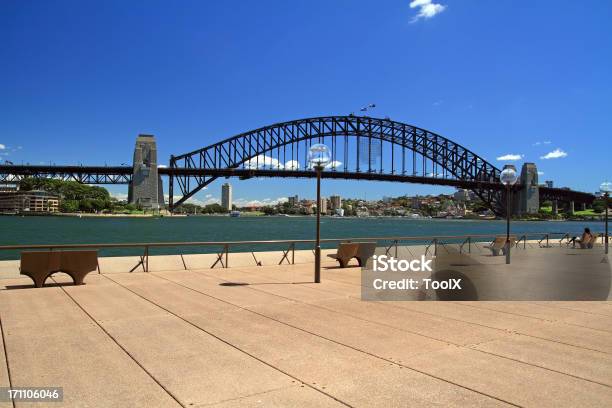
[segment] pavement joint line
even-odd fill
[[[6,340],[1,315],[0,318],[0,332],[2,337],[5,361],[6,366],[7,370],[7,374],[9,382],[9,386],[12,390],[13,384],[11,374],[10,366],[9,362],[7,349],[6,344]],[[15,403],[14,399],[11,399],[12,406],[15,407]]]
[[[281,295],[273,294],[253,288],[253,290],[291,300],[295,302],[308,305],[332,312],[349,316],[364,321],[389,327],[427,338],[447,343],[456,346],[466,348],[487,354],[539,368],[562,374],[579,379],[610,387],[609,385],[556,370],[528,362],[519,360],[498,354],[481,350],[473,347],[473,346],[500,339],[491,339],[483,342],[470,344],[466,345],[452,342],[448,340],[439,339],[393,326],[361,318],[353,315],[340,312],[310,303],[288,298]],[[537,338],[541,340],[558,343],[576,348],[607,354],[607,352],[596,350],[543,338],[505,329],[500,329],[483,325],[483,327],[506,332],[512,335],[519,335]],[[415,311],[412,309],[403,308],[391,305],[386,305],[402,309]],[[380,305],[385,305],[384,302],[371,302]],[[172,282],[170,279],[162,278]],[[358,299],[350,296],[348,298]],[[218,279],[225,281],[225,279],[219,278]],[[472,322],[463,322],[467,324]],[[432,316],[439,317],[437,315]]]
[[[490,326],[449,317],[447,316],[424,312],[420,310],[406,308],[384,303],[386,302],[371,302],[373,303],[385,306],[390,307],[413,311],[414,312],[425,314],[440,318],[445,318],[467,324],[475,325],[495,330],[503,331],[512,333],[516,333],[541,340],[547,341],[577,348],[591,351],[604,354],[612,354],[612,352],[609,352],[586,347],[560,341],[549,338],[541,337],[515,330],[501,329]],[[337,282],[354,286],[361,286],[328,278],[327,279]],[[583,328],[591,330],[598,330],[589,327],[577,326]],[[349,298],[358,299],[360,298],[348,295]],[[565,308],[567,309],[580,312],[580,310]],[[318,288],[306,287],[315,290],[319,290]]]
[[[516,407],[521,407],[521,406],[493,395],[488,394],[469,387],[417,369],[395,361],[377,355],[350,345],[344,343],[327,337],[285,322],[255,311],[245,307],[234,304],[185,285],[153,274],[153,276],[170,282],[174,284],[193,291],[197,293],[231,305],[243,310],[253,313],[257,315],[311,335],[367,355],[398,366],[403,367],[418,373],[435,379],[476,393]],[[449,344],[448,342],[442,341],[443,342]]]
[[[315,303],[301,301],[276,294],[263,291],[256,288],[252,288],[249,286],[248,288],[271,296],[275,296],[285,300],[289,300],[293,302],[311,306],[322,310],[353,318],[370,323],[374,323],[379,325],[408,333],[426,338],[432,340],[443,342],[452,345],[459,346],[462,345],[448,340],[426,335],[421,333],[394,326],[384,323],[363,318],[352,314],[339,311],[319,305]],[[355,298],[348,296],[338,299],[355,299]],[[177,284],[179,283],[166,278],[161,278]],[[204,294],[218,300],[225,302],[224,300],[218,299],[211,295]],[[205,294],[202,292],[199,292],[195,289],[184,286],[199,293]],[[227,280],[216,277],[222,281],[229,282]]]
[[[489,308],[477,305],[467,304],[460,302],[454,302],[449,302],[449,303],[460,306],[464,307],[468,307],[496,312],[510,315],[514,316],[518,316],[522,317],[541,321],[552,322],[560,322],[560,320],[550,319],[526,315],[523,314]]]
[[[599,316],[612,317],[612,314],[608,314],[593,312],[577,309],[561,306],[556,304],[550,305],[545,304],[537,302],[529,302],[529,303],[544,307],[552,308],[557,309],[571,310],[572,311],[585,313]]]
[[[581,380],[589,382],[603,386],[608,388],[612,388],[612,385],[604,383],[575,375],[563,372],[558,370],[545,367],[535,364],[531,363],[527,363],[521,360],[505,356],[498,355],[498,354],[487,351],[482,350],[475,348],[472,349],[483,353],[517,362],[526,364],[543,369],[554,372]]]
[[[177,397],[171,392],[140,363],[126,348],[121,345],[119,341],[108,332],[92,315],[70,295],[61,284],[56,281],[54,277],[51,278],[65,294],[69,298],[104,332],[116,345],[138,365],[145,373],[167,393],[180,407],[187,408],[187,406],[181,403]]]
[[[354,408],[353,406],[328,393],[313,386],[293,375],[256,356],[255,355],[244,350],[219,336],[212,333],[195,324],[186,318],[179,315],[143,296],[133,290],[109,277],[105,275],[101,275],[126,290],[172,315],[193,327],[205,333],[223,343],[254,359],[267,366],[287,376],[332,399],[348,407]],[[226,302],[226,303],[230,304],[232,303]]]
[[[260,395],[263,395],[283,390],[287,390],[293,388],[299,387],[299,383],[277,388],[251,394],[223,400],[214,402],[206,403],[199,404],[191,407],[192,408],[196,408],[209,407],[229,402],[234,401],[238,401],[243,399],[252,397]]]
[[[567,322],[563,320],[555,319],[548,319],[531,316],[526,315],[522,314],[499,310],[476,305],[468,304],[457,302],[449,302],[456,305],[464,307],[470,307],[478,309],[485,310],[507,314],[517,316],[533,319],[539,320],[552,323],[557,323],[564,324],[572,326],[579,327],[591,330],[600,331],[606,333],[612,333],[612,330],[608,330],[590,327],[574,323]]]

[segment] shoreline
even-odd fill
[[[280,217],[295,218],[312,218],[316,216],[312,215],[299,215],[277,214],[273,215],[253,214],[244,214],[239,217],[230,217],[229,214],[122,214],[73,213],[51,213],[39,214],[35,213],[23,214],[18,214],[0,213],[0,217],[61,217],[84,218],[184,218],[188,217],[241,218],[276,218]],[[504,218],[488,217],[468,217],[456,218],[422,217],[416,218],[405,216],[370,216],[366,217],[350,216],[342,216],[344,217],[322,215],[322,219],[342,219],[346,220],[361,219],[401,219],[419,221],[441,221],[504,221]],[[548,219],[530,218],[513,218],[512,221],[529,222],[603,222],[603,217],[574,218],[560,219]]]

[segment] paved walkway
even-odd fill
[[[63,285],[70,280],[58,273],[53,280],[58,284],[31,290],[28,278],[0,279],[0,312],[3,346],[0,350],[0,386],[64,386],[64,406],[77,407],[177,407],[398,406],[510,406],[559,407],[612,406],[612,302],[361,302],[359,268],[338,269],[326,263],[321,284],[312,284],[312,264],[296,265],[126,273],[90,274],[84,286]]]

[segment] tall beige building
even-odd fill
[[[327,199],[322,197],[320,201],[320,213],[322,214],[326,214],[327,212]]]
[[[228,211],[232,211],[232,186],[228,183],[224,183],[222,186],[222,207]]]
[[[342,201],[340,196],[338,195],[331,195],[329,199],[329,203],[332,210],[336,210],[342,208]]]

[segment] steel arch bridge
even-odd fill
[[[201,149],[177,156],[172,156],[170,160],[169,204],[171,209],[181,204],[219,177],[225,175],[285,177],[307,177],[315,175],[308,163],[308,148],[315,143],[326,143],[330,149],[332,161],[323,173],[323,177],[332,178],[416,182],[469,188],[492,208],[498,208],[501,198],[499,179],[500,170],[478,155],[463,146],[433,132],[414,126],[388,119],[348,115],[309,118],[279,123],[242,133]],[[182,197],[174,203],[175,181]]]
[[[170,158],[170,166],[158,168],[158,175],[169,177],[169,207],[171,211],[219,177],[239,177],[244,179],[254,177],[316,177],[315,173],[309,166],[307,155],[309,147],[314,143],[326,143],[330,148],[333,161],[322,174],[322,178],[387,181],[450,186],[469,189],[475,192],[485,204],[499,215],[504,215],[504,189],[499,180],[500,170],[472,151],[433,132],[393,120],[350,115],[309,118],[279,123],[243,133],[198,150]],[[0,183],[16,183],[27,177],[69,180],[91,184],[130,184],[133,178],[134,166],[16,165],[9,163],[0,166]],[[591,204],[595,199],[595,195],[566,188],[551,188],[538,186],[539,199]],[[182,195],[174,202],[175,185]],[[513,189],[520,190],[525,186],[516,184]]]

